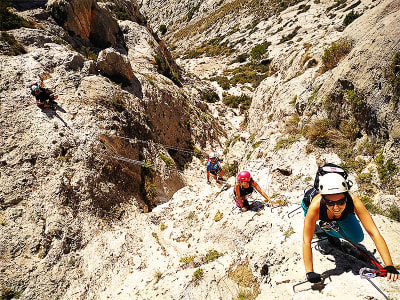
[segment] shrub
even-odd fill
[[[252,48],[251,53],[250,51],[251,58],[257,61],[261,59],[265,54],[267,52],[267,48],[265,44],[259,44]]]
[[[173,159],[160,153],[160,156],[161,158],[165,163],[169,169],[171,169],[175,167],[175,163]]]
[[[250,289],[253,292],[251,293],[252,297],[248,299],[256,299],[257,297],[260,293],[260,285],[257,280],[257,279],[253,274],[251,269],[249,266],[248,262],[246,262],[239,265],[234,269],[233,270],[233,265],[229,268],[228,272],[228,276],[231,280],[235,282],[242,288]]]
[[[193,278],[192,278],[195,285],[198,285],[200,280],[203,279],[204,275],[204,271],[200,268],[198,268],[193,274]]]
[[[9,48],[2,52],[6,55],[14,56],[27,53],[24,47],[16,40],[15,39],[13,35],[6,32],[1,32],[0,41],[4,42],[8,44]]]
[[[286,138],[282,138],[278,139],[278,140],[274,148],[275,151],[282,149],[286,149],[289,148],[289,147],[300,139],[300,135],[296,135]]]
[[[67,18],[67,14],[66,9],[64,5],[59,3],[58,1],[54,1],[51,6],[50,13],[56,22],[61,26],[63,26]]]
[[[12,3],[12,1],[6,0],[2,0],[0,3],[0,30],[7,30],[16,29],[22,27],[34,28],[34,23],[30,21],[28,21],[21,17],[13,13],[8,10],[8,7],[10,7]]]
[[[389,207],[387,214],[388,217],[398,222],[400,222],[400,209],[397,205],[393,204]]]
[[[220,100],[218,95],[215,91],[209,90],[202,90],[201,92],[200,90],[200,95],[203,101],[205,101],[209,103],[214,103]]]
[[[249,109],[250,106],[252,101],[252,98],[244,94],[243,94],[239,96],[228,95],[223,98],[223,103],[229,107],[234,108],[239,108],[240,106],[240,111],[241,113],[248,109]]]
[[[317,95],[319,90],[322,85],[318,85],[320,86],[314,88],[313,91],[312,95],[309,97],[308,102],[310,104],[314,101]]]
[[[344,19],[343,24],[344,26],[348,26],[350,24],[356,19],[362,15],[361,13],[357,13],[357,12],[352,11],[346,15]]]
[[[213,250],[209,250],[205,256],[203,260],[204,263],[208,263],[213,261],[217,259],[222,256],[223,256],[223,254],[218,252],[219,251]]]
[[[159,30],[162,35],[163,35],[167,32],[167,28],[165,24],[163,24],[159,26]]]
[[[282,36],[280,41],[279,44],[290,40],[295,36],[296,36],[298,31],[301,27],[302,26],[297,26],[291,33],[286,36],[284,35]]]
[[[229,179],[229,177],[234,176],[238,173],[238,165],[234,163],[232,164],[224,164],[223,169],[226,172],[224,173]]]
[[[131,20],[131,19],[128,12],[127,11],[124,7],[119,7],[113,10],[113,11],[117,19],[122,21],[127,20]]]
[[[246,61],[249,56],[249,54],[245,53],[238,55],[232,63],[238,62],[236,63],[242,63]]]
[[[146,181],[144,186],[145,192],[145,196],[149,204],[152,206],[156,204],[157,197],[158,195],[157,190],[155,185],[149,181]]]
[[[189,257],[184,257],[180,258],[180,262],[185,264],[186,265],[191,264],[194,260],[194,256],[187,256]]]
[[[209,79],[212,81],[216,81],[224,90],[228,90],[231,86],[228,78],[226,77],[220,76],[216,76]]]
[[[351,141],[355,141],[359,135],[360,129],[356,121],[354,120],[349,120],[345,119],[341,121],[339,127],[340,132],[342,132],[346,138],[347,138]]]
[[[376,156],[375,160],[374,160],[377,166],[378,175],[380,180],[382,184],[389,184],[392,180],[392,176],[396,175],[398,171],[398,168],[394,163],[392,159],[388,159],[385,164],[385,159],[382,152],[381,152]]]
[[[291,235],[295,233],[293,227],[291,226],[285,231],[284,235],[285,239],[289,238]]]
[[[369,171],[368,173],[362,173],[357,175],[356,180],[356,181],[358,185],[370,184],[372,180],[372,175]]]
[[[325,119],[321,119],[323,120],[318,120],[312,123],[308,128],[307,133],[306,131],[306,136],[314,145],[319,147],[321,148],[325,148],[331,146],[332,144],[329,133],[330,127],[329,121]]]
[[[323,65],[322,71],[324,72],[337,66],[341,59],[347,55],[351,50],[352,47],[350,41],[346,40],[341,40],[337,42],[333,42],[329,47],[324,49],[324,53],[322,57],[322,61]]]
[[[375,204],[374,204],[372,199],[366,196],[364,196],[359,199],[362,201],[369,212],[378,214],[382,214],[382,210]]]
[[[214,221],[216,222],[220,221],[223,217],[223,213],[222,213],[218,210],[214,217]]]

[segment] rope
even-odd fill
[[[189,149],[182,148],[178,147],[174,147],[151,141],[139,140],[141,139],[133,138],[134,139],[115,135],[115,137],[117,137],[123,139],[129,140],[129,142],[134,143],[138,143],[138,142],[147,144],[151,144],[163,146],[165,148],[178,151],[192,154],[196,155],[199,154]]]

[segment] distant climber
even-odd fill
[[[54,95],[51,91],[45,88],[44,89],[43,77],[42,79],[41,77],[40,82],[36,82],[29,85],[30,90],[32,95],[34,96],[36,100],[36,104],[41,108],[54,108],[54,105],[57,104],[55,101],[58,97],[58,95]]]
[[[322,281],[323,279],[319,273],[314,272],[311,242],[312,241],[317,221],[320,220],[319,225],[322,230],[327,234],[329,242],[334,245],[341,245],[341,238],[347,240],[355,245],[364,239],[364,235],[359,220],[374,242],[380,254],[385,265],[384,269],[384,273],[389,280],[396,280],[400,279],[399,273],[394,266],[386,243],[373,220],[370,214],[360,199],[355,195],[349,192],[349,183],[338,168],[332,167],[328,167],[334,172],[329,172],[319,177],[318,188],[309,205],[303,201],[302,205],[305,215],[305,219],[303,233],[303,257],[306,275],[307,280],[312,283],[317,283]]]
[[[224,172],[219,164],[223,162],[223,160],[219,158],[214,152],[210,153],[206,168],[207,168],[207,183],[210,184],[210,173],[212,174],[217,183],[222,183],[220,182],[224,180],[222,176],[224,175]]]
[[[246,196],[252,193],[255,189],[273,206],[279,205],[272,201],[268,196],[252,178],[248,171],[243,171],[238,174],[237,178],[237,182],[234,188],[234,196],[236,204],[241,210],[243,212],[249,210],[250,206]]]

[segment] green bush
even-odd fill
[[[127,11],[124,7],[119,7],[114,10],[113,11],[117,19],[122,21],[127,20],[131,20],[131,19],[128,12]]]
[[[159,29],[160,33],[164,35],[167,31],[167,28],[165,24],[163,24],[159,26]]]
[[[180,261],[178,262],[184,263],[186,265],[191,264],[194,260],[195,257],[193,256],[187,256],[189,257],[184,257],[180,258]]]
[[[223,98],[223,103],[229,107],[234,108],[239,108],[240,106],[240,113],[241,113],[249,109],[250,106],[252,101],[252,98],[244,94],[243,94],[239,96],[228,95]]]
[[[200,93],[200,95],[203,101],[205,101],[209,103],[214,103],[220,100],[218,95],[215,91],[209,90],[202,90]]]
[[[15,39],[13,35],[3,31],[2,33],[1,31],[0,41],[4,42],[8,44],[9,48],[2,52],[4,53],[4,54],[12,56],[23,54],[27,53],[24,47],[16,40]]]
[[[368,211],[372,213],[381,214],[383,213],[381,209],[375,204],[374,204],[372,199],[366,196],[364,196],[360,198],[360,199],[364,204]]]
[[[1,0],[0,5],[0,29],[1,31],[6,30],[16,29],[22,27],[34,28],[34,23],[30,21],[28,21],[21,17],[13,13],[8,10],[8,7],[10,7],[12,3],[12,1],[6,0]]]
[[[357,13],[357,12],[352,11],[346,15],[344,19],[343,24],[344,26],[348,26],[350,24],[356,19],[362,15],[361,13]]]
[[[228,90],[231,86],[228,78],[223,76],[216,76],[209,79],[212,81],[216,81],[224,90]]]
[[[265,54],[267,52],[267,48],[265,44],[259,44],[252,48],[251,53],[250,51],[251,58],[257,61],[261,59]]]
[[[389,207],[389,208],[387,212],[387,216],[392,219],[398,222],[400,222],[400,209],[397,205],[393,204]]]
[[[375,160],[374,160],[377,166],[378,175],[380,180],[382,184],[388,184],[392,181],[392,177],[398,173],[398,168],[394,163],[392,159],[388,159],[385,163],[385,159],[382,152],[381,152],[376,156]]]
[[[161,158],[165,163],[169,169],[171,169],[175,167],[175,163],[173,159],[160,153],[160,156]]]
[[[321,148],[325,148],[331,146],[332,146],[330,131],[331,127],[328,120],[324,119],[320,120],[317,120],[312,123],[308,128],[306,133],[306,137],[316,146],[317,146]]]
[[[54,2],[53,2],[50,9],[50,13],[56,22],[61,26],[63,26],[67,18],[67,14],[65,6],[57,1],[56,1]]]
[[[337,66],[341,59],[344,57],[351,51],[352,47],[350,41],[346,40],[339,40],[341,41],[334,42],[327,48],[324,49],[324,53],[322,57],[322,61],[323,65],[322,71],[324,72]]]
[[[217,259],[222,256],[223,256],[223,254],[218,252],[219,251],[213,250],[209,250],[205,256],[203,260],[204,263],[208,263],[213,261]]]
[[[245,53],[241,53],[243,54],[238,55],[233,62],[233,63],[237,62],[238,63],[242,63],[246,61],[249,56],[249,54]]]
[[[282,149],[286,149],[290,147],[291,145],[300,140],[301,135],[294,135],[286,138],[282,138],[278,139],[278,140],[274,148],[275,151]]]
[[[196,270],[193,274],[193,278],[192,278],[194,283],[195,283],[196,286],[199,282],[204,276],[204,271],[200,268]]]

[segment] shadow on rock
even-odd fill
[[[47,117],[51,119],[55,117],[56,117],[61,120],[61,121],[64,125],[66,127],[70,129],[71,129],[69,126],[62,117],[58,114],[57,115],[57,110],[61,111],[62,112],[66,112],[63,108],[57,105],[55,105],[53,109],[51,108],[41,108],[41,111],[45,113]]]
[[[262,210],[265,206],[266,205],[262,202],[260,201],[256,201],[251,204],[250,205],[249,210],[252,211],[258,212]]]
[[[355,275],[359,275],[360,269],[364,267],[373,268],[373,266],[368,259],[360,252],[355,248],[345,241],[341,240],[339,244],[333,245],[326,239],[327,235],[322,232],[316,232],[316,234],[320,239],[314,248],[318,251],[324,255],[328,255],[333,256],[333,260],[329,257],[326,258],[336,264],[336,268],[323,272],[323,277],[336,276],[342,274],[342,273],[351,271]],[[374,260],[376,260],[373,253],[369,252],[362,244],[357,244],[358,247]]]

